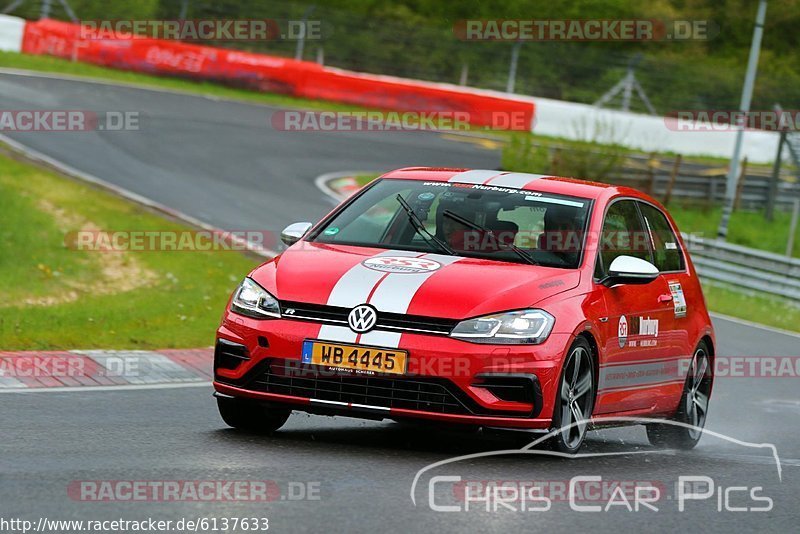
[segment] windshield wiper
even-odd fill
[[[424,224],[401,194],[399,194],[395,197],[401,206],[406,213],[410,223],[417,233],[429,244],[433,243],[442,251],[449,255],[457,255],[457,253],[446,243],[426,229]]]
[[[510,250],[531,265],[538,265],[538,264],[529,253],[518,247],[512,243],[502,243],[494,231],[471,221],[449,210],[444,210],[443,215],[469,228],[491,235],[492,237],[499,247]]]

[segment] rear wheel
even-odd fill
[[[709,348],[705,342],[700,342],[694,354],[687,375],[681,400],[673,420],[690,426],[663,424],[653,424],[647,425],[647,433],[650,443],[655,446],[688,450],[693,448],[699,441],[706,421],[713,380]]]
[[[253,433],[266,434],[274,432],[284,425],[291,413],[291,409],[272,406],[268,407],[256,402],[243,399],[217,398],[219,413],[226,424],[236,429]]]
[[[555,450],[571,454],[576,453],[584,441],[587,431],[588,422],[593,410],[596,390],[592,350],[587,341],[581,337],[576,340],[571,347],[563,368],[560,384],[555,403],[553,422],[555,428],[558,432],[551,440],[551,445]]]

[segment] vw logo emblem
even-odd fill
[[[364,333],[373,329],[377,321],[377,310],[373,307],[367,304],[361,304],[352,309],[348,316],[348,323],[350,328],[357,333]]]

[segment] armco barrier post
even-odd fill
[[[786,249],[786,256],[791,257],[793,253],[794,242],[798,223],[798,218],[800,215],[800,199],[794,198],[793,209]]]
[[[748,162],[746,156],[742,162],[741,171],[737,183],[735,198],[733,206],[733,210],[735,211],[739,209],[743,190],[746,179],[746,174]]]

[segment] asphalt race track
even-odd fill
[[[172,93],[48,78],[0,74],[0,104],[5,109],[74,109],[98,111],[134,111],[139,113],[139,131],[33,132],[14,132],[8,136],[34,149],[82,171],[189,214],[212,225],[231,230],[279,230],[293,221],[318,219],[335,205],[314,184],[315,177],[333,171],[383,171],[414,165],[498,168],[499,154],[468,143],[445,141],[435,133],[395,132],[287,132],[274,130],[270,121],[275,108]]]
[[[218,417],[209,386],[136,390],[2,393],[4,408],[0,414],[0,500],[3,517],[63,519],[178,519],[268,517],[271,531],[388,532],[474,530],[576,531],[621,532],[722,529],[781,532],[797,530],[797,501],[800,488],[800,422],[799,377],[717,377],[707,429],[731,439],[707,435],[692,453],[676,453],[650,448],[642,427],[593,431],[582,453],[605,454],[568,460],[537,454],[510,454],[464,459],[421,473],[412,500],[411,492],[417,471],[435,462],[466,454],[518,448],[525,442],[506,435],[485,435],[394,423],[294,415],[281,432],[269,437],[241,434],[226,428]],[[268,119],[272,108],[146,90],[15,75],[0,75],[0,109],[78,109],[139,111],[142,115],[139,132],[15,133],[9,137],[64,163],[226,229],[276,229],[296,219],[315,219],[332,206],[312,182],[319,174],[343,170],[380,170],[416,164],[496,168],[500,155],[468,143],[450,142],[433,133],[289,133],[272,130]],[[74,490],[81,481],[255,481],[269,481],[272,502],[164,500],[99,502]],[[576,476],[599,476],[608,483],[647,483],[662,490],[657,509],[614,506],[608,511],[575,511],[557,489]],[[717,318],[718,356],[800,356],[800,337]],[[463,481],[547,482],[550,510],[521,511],[523,499],[512,498],[503,505],[471,502],[468,511],[457,484],[433,476],[461,477]],[[683,512],[674,487],[680,476],[711,477],[715,486],[705,500],[683,500]],[[612,499],[590,495],[571,504],[605,506]],[[434,504],[456,506],[457,512],[434,511],[429,507],[432,486]],[[771,511],[746,513],[737,509],[765,507],[764,496],[772,500]],[[772,444],[780,457],[780,469],[769,448],[752,444]]]

